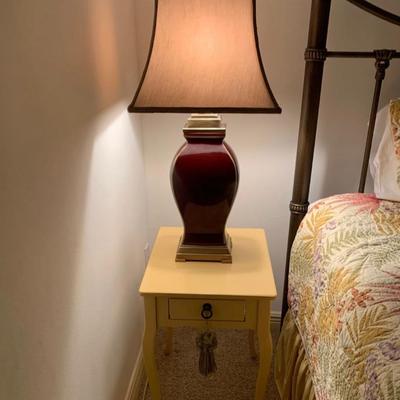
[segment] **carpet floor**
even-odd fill
[[[198,331],[190,328],[180,328],[174,330],[173,351],[169,356],[165,356],[162,351],[164,340],[164,333],[162,329],[157,336],[157,363],[159,371],[162,400],[249,400],[254,399],[255,385],[258,367],[258,362],[250,357],[248,342],[248,332],[244,330],[217,330],[218,346],[214,353],[217,365],[217,372],[205,377],[198,372],[198,365],[199,353],[195,343]],[[269,400],[280,400],[273,378],[273,360],[272,362],[271,372],[265,398]],[[279,324],[271,324],[274,348],[279,334]],[[146,387],[143,394],[144,400],[151,400],[150,389]]]

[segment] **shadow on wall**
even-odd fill
[[[96,398],[81,386],[82,394],[75,396],[75,388],[65,387],[65,377],[62,370],[67,344],[72,334],[71,314],[76,306],[74,296],[77,264],[82,261],[82,242],[90,176],[94,154],[94,144],[100,132],[92,126],[100,114],[131,94],[125,91],[135,86],[136,78],[133,38],[133,7],[129,0],[101,1],[96,0],[59,2],[46,0],[39,2],[25,2],[11,1],[4,3],[0,17],[0,46],[2,50],[0,105],[0,208],[1,212],[0,237],[0,352],[2,356],[0,378],[0,397],[16,400],[98,398],[117,398],[116,393],[121,391],[120,379],[123,366],[114,360],[111,366],[120,368],[115,377],[111,371],[108,386],[102,388],[106,392]],[[92,308],[86,316],[93,312],[98,319],[103,311]],[[87,332],[86,345],[90,345],[94,332]],[[124,128],[131,132],[130,121],[126,115]],[[75,359],[75,363],[85,366],[84,360]],[[90,383],[80,380],[77,376],[76,383]],[[124,384],[130,378],[123,376]],[[97,284],[89,281],[85,285]]]

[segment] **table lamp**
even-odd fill
[[[179,149],[172,163],[170,176],[173,193],[185,227],[176,254],[176,261],[209,261],[232,262],[232,242],[225,228],[238,188],[239,170],[235,154],[224,140],[226,129],[218,113],[281,113],[280,109],[270,89],[262,63],[257,37],[255,0],[156,0],[153,30],[149,53],[141,81],[128,111],[140,113],[192,113],[183,129],[184,136],[187,142]]]

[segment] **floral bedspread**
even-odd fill
[[[331,197],[314,203],[301,224],[292,249],[289,283],[289,304],[304,345],[317,400],[400,399],[400,203],[378,200],[374,195],[346,194]]]

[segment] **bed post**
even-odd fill
[[[287,296],[288,290],[288,277],[290,257],[290,252],[294,238],[301,221],[306,213],[309,205],[308,199],[315,141],[322,83],[324,64],[327,52],[326,46],[331,0],[312,0],[307,49],[305,52],[305,71],[303,89],[303,93],[297,152],[292,200],[290,203],[290,222],[288,240],[285,275],[285,279],[281,319],[281,324],[288,308]]]
[[[374,51],[376,61],[375,65],[376,69],[375,80],[375,86],[372,105],[371,108],[367,135],[362,168],[358,192],[360,193],[364,193],[365,189],[367,175],[374,133],[381,92],[382,84],[385,78],[386,70],[389,68],[391,59],[396,52],[395,50],[382,49]]]

